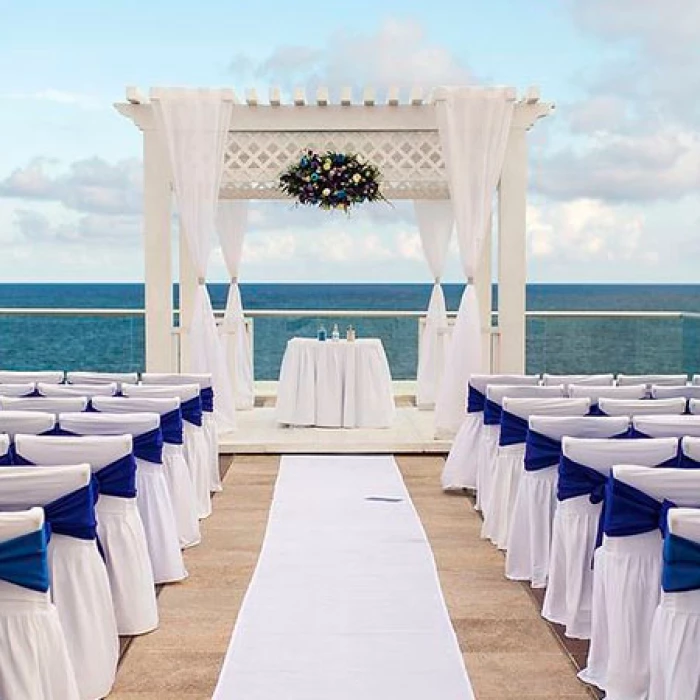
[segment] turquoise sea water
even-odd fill
[[[700,320],[690,317],[679,319],[529,319],[527,330],[527,363],[529,371],[572,372],[616,371],[631,372],[700,372]],[[15,316],[0,316],[0,367],[11,369],[54,369],[139,370],[143,368],[143,320],[137,317]],[[242,284],[242,294],[245,309],[421,310],[427,307],[431,286],[426,284]],[[527,290],[527,306],[530,311],[675,311],[693,314],[700,312],[700,285],[558,285],[530,284]],[[0,308],[111,308],[134,309],[143,308],[143,286],[139,284],[0,284]],[[329,329],[336,320],[343,331],[348,321],[328,315],[322,318],[287,317],[255,320],[255,370],[257,379],[276,379],[285,343],[292,336],[314,336],[320,321]],[[416,377],[418,320],[410,318],[372,319],[353,319],[358,335],[382,337],[395,379]],[[210,291],[215,309],[224,308],[227,285],[211,284]],[[445,291],[449,310],[456,310],[463,286],[446,284]]]

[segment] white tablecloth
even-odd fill
[[[277,420],[284,425],[356,428],[385,428],[392,424],[395,412],[390,371],[382,343],[379,339],[360,339],[353,342],[294,338],[289,341],[281,366],[277,403]]]

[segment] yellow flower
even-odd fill
[[[332,191],[328,188],[326,188],[322,191],[322,195],[325,197],[326,197],[330,196],[331,192]]]
[[[326,171],[328,171],[331,169],[332,165],[331,161],[326,159],[323,165],[323,169]]]
[[[352,179],[354,183],[357,183],[361,182],[362,178],[360,174],[357,174],[353,175]]]

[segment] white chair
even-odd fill
[[[0,696],[6,700],[80,700],[75,674],[57,610],[48,597],[49,577],[47,554],[48,539],[44,524],[44,510],[35,507],[25,511],[11,512],[0,512],[0,650]]]
[[[611,698],[645,698],[649,683],[651,628],[660,593],[662,553],[662,528],[666,528],[666,513],[670,504],[677,506],[700,506],[700,469],[668,469],[618,465],[613,467],[607,486],[603,545],[595,553],[593,599],[593,620],[588,665],[579,675],[584,681],[597,685]]]
[[[58,385],[42,383],[37,383],[37,390],[40,396],[47,397],[66,397],[73,396],[84,397],[91,399],[96,396],[114,396],[117,392],[117,383],[97,384],[62,384]]]
[[[562,398],[564,394],[564,387],[560,385],[547,387],[539,386],[505,385],[488,385],[486,391],[486,399],[483,420],[482,435],[477,477],[477,507],[482,511],[484,518],[484,525],[482,529],[482,537],[490,538],[490,525],[488,521],[494,473],[496,465],[503,399],[508,398]]]
[[[688,400],[693,399],[700,399],[700,386],[689,384],[684,386],[663,386],[653,385],[651,388],[651,396],[655,399],[662,399],[678,397],[682,397]]]
[[[120,397],[98,397],[93,400],[93,409],[99,412],[112,413],[133,413],[144,412],[159,413],[163,438],[163,462],[175,514],[180,545],[182,549],[193,546],[202,541],[197,513],[195,492],[190,472],[184,456],[182,417],[179,398],[165,398],[143,397],[138,398]]]
[[[11,464],[10,443],[10,439],[9,435],[5,434],[0,434],[0,466],[6,466]]]
[[[598,404],[601,398],[634,399],[644,399],[648,394],[646,385],[642,384],[632,385],[622,387],[614,386],[599,386],[577,385],[569,385],[568,393],[571,398],[589,398],[591,402],[591,415],[600,415]]]
[[[95,500],[96,493],[89,464],[83,465],[39,467],[35,466],[7,467],[0,469],[0,510],[18,510],[36,506],[42,506],[52,531],[48,554],[52,599],[58,611],[82,700],[102,698],[109,694],[114,682],[119,652],[119,643],[107,571],[96,544]]]
[[[669,466],[678,464],[678,442],[674,437],[644,440],[586,439],[563,437],[557,489],[557,505],[553,523],[549,575],[542,613],[547,620],[563,625],[567,637],[589,639],[591,630],[592,559],[598,534],[606,481],[613,464],[632,463],[642,466]]]
[[[551,398],[513,398],[505,397],[503,401],[496,463],[492,481],[490,505],[488,512],[490,539],[498,548],[503,550],[507,548],[512,513],[520,480],[524,467],[525,442],[527,434],[529,417],[533,415],[572,416],[583,416],[589,411],[589,399]]]
[[[609,438],[624,435],[629,426],[627,417],[572,417],[535,415],[530,417],[525,446],[524,471],[521,477],[512,516],[506,559],[506,576],[513,580],[530,581],[533,588],[545,588],[548,579],[552,526],[556,505],[557,470],[561,454],[561,441],[564,436],[587,438]]]
[[[207,440],[210,478],[210,492],[220,492],[222,488],[219,465],[218,434],[215,416],[214,395],[211,374],[195,374],[191,373],[179,374],[168,374],[142,373],[142,383],[148,385],[169,385],[198,384],[200,388],[200,393],[202,404],[202,427]]]
[[[695,415],[700,415],[700,399],[691,398],[688,402],[688,410],[690,414]]]
[[[700,438],[689,436],[681,438],[680,449],[680,466],[686,468],[700,468]]]
[[[562,375],[544,373],[542,383],[546,386],[563,384],[568,395],[569,388],[572,384],[583,386],[612,386],[614,383],[614,376],[612,373],[604,374],[592,374],[588,375],[584,374],[560,374]]]
[[[700,665],[697,660],[700,647],[700,509],[674,508],[668,512],[668,530],[663,549],[662,590],[661,599],[654,616],[651,633],[650,655],[651,662],[648,700],[695,700],[700,697]]]
[[[37,397],[36,396],[23,398],[5,397],[0,397],[0,409],[4,410],[23,411],[37,411],[58,414],[62,412],[77,412],[87,410],[88,401],[87,397]]]
[[[187,576],[180,548],[175,517],[167,481],[162,464],[162,437],[159,414],[145,413],[122,415],[115,415],[96,413],[70,413],[59,415],[59,428],[75,435],[132,435],[137,466],[136,483],[138,508],[145,530],[155,583],[169,583],[183,580]]]
[[[150,397],[154,398],[175,397],[180,399],[183,422],[183,430],[185,458],[189,468],[197,499],[197,514],[200,519],[208,517],[212,513],[210,485],[209,445],[204,431],[199,384],[167,386],[123,384],[122,393],[127,397]]]
[[[71,384],[94,385],[115,384],[119,387],[124,383],[134,383],[138,382],[138,374],[135,372],[101,372],[79,371],[70,371],[66,373],[66,381]]]
[[[700,437],[700,415],[649,415],[645,416],[632,416],[633,437],[673,437],[680,438],[687,436]]]
[[[0,384],[0,396],[17,397],[21,397],[30,396],[34,394],[37,385],[33,382],[24,382],[26,383],[10,384]]]
[[[478,458],[480,449],[481,432],[487,384],[528,385],[538,385],[540,375],[504,375],[472,375],[469,380],[467,390],[467,412],[452,445],[441,476],[443,490],[459,490],[464,488],[477,489]]]
[[[633,400],[610,398],[601,398],[599,401],[599,410],[603,415],[614,416],[626,415],[630,416],[653,415],[679,415],[685,412],[687,403],[685,399],[681,397],[674,398],[653,400],[642,399],[640,400]]]
[[[41,382],[58,384],[64,381],[64,371],[0,371],[0,384],[22,384],[30,382]]]
[[[53,433],[57,420],[56,415],[52,413],[42,413],[34,411],[20,411],[2,410],[0,413],[0,433],[4,433],[9,435],[12,441],[17,433],[38,435],[42,434]]]
[[[639,374],[635,375],[623,374],[618,374],[617,379],[618,386],[626,386],[644,383],[649,391],[653,385],[668,386],[683,386],[688,383],[688,376],[685,374]]]
[[[96,508],[98,534],[108,573],[119,635],[134,636],[151,631],[159,625],[153,575],[144,528],[136,503],[136,464],[133,455],[133,441],[131,435],[76,437],[54,437],[18,435],[15,444],[17,458],[33,464],[46,465],[65,464],[81,461],[89,462],[98,482],[100,494]]]

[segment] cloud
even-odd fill
[[[78,93],[49,88],[29,93],[16,93],[0,94],[0,100],[25,101],[51,103],[72,106],[88,110],[103,110],[107,108],[104,100],[89,95]]]
[[[131,159],[110,163],[98,157],[75,161],[69,165],[66,171],[56,171],[58,162],[38,156],[25,166],[16,169],[6,178],[0,182],[0,197],[59,202],[69,209],[84,213],[124,215],[140,213],[142,206],[142,166],[139,160]]]
[[[256,62],[244,55],[236,56],[229,67],[238,80],[252,79],[280,85],[287,90],[300,85],[312,90],[320,85],[362,87],[369,84],[383,91],[392,85],[405,89],[414,85],[429,89],[441,84],[461,84],[474,82],[474,77],[468,68],[459,61],[449,49],[431,41],[421,23],[411,19],[388,18],[384,20],[376,32],[361,34],[344,30],[333,34],[322,48],[314,48],[298,45],[287,45],[275,49],[264,59]]]

